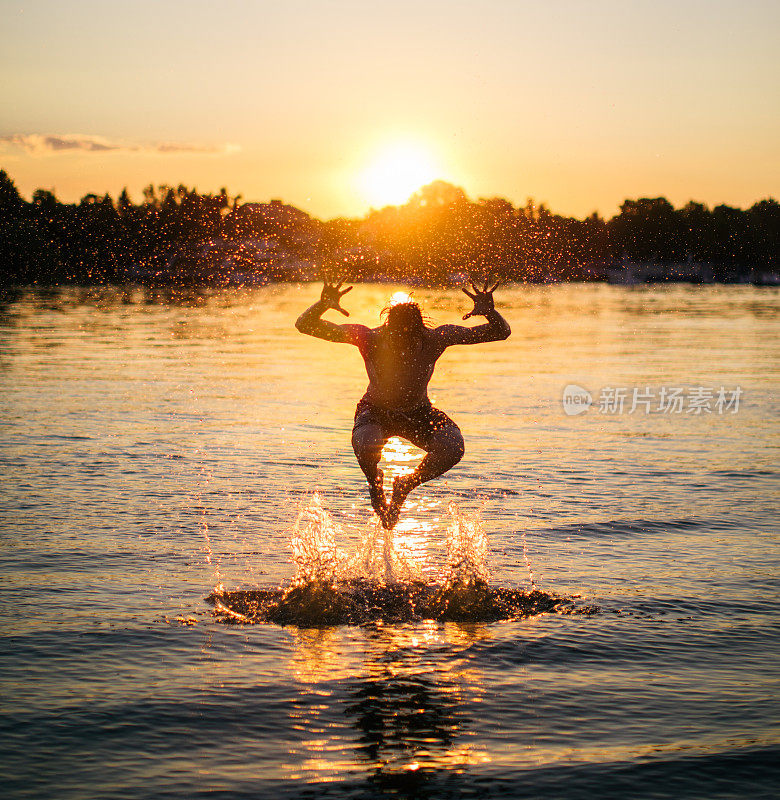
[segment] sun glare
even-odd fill
[[[363,170],[359,177],[359,187],[366,200],[374,207],[403,204],[410,195],[422,186],[438,177],[436,165],[428,152],[421,146],[411,143],[398,143],[387,148],[380,152],[371,164]]]
[[[391,296],[390,301],[390,307],[397,305],[411,302],[411,297],[408,293],[401,291],[397,291]]]

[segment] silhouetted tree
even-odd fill
[[[350,272],[353,279],[386,278],[446,286],[466,272],[524,281],[596,280],[610,260],[654,261],[663,275],[674,278],[676,265],[690,261],[709,264],[719,280],[747,277],[752,270],[777,270],[780,247],[780,203],[769,197],[744,210],[721,204],[712,209],[692,200],[678,210],[664,197],[627,199],[608,222],[595,213],[584,219],[560,216],[530,199],[519,209],[501,197],[470,200],[462,188],[437,180],[414,193],[405,204],[371,211],[365,218],[320,221],[278,199],[265,203],[242,203],[223,188],[216,194],[204,194],[186,186],[148,185],[135,205],[125,187],[116,202],[108,195],[86,194],[78,204],[61,203],[52,190],[36,189],[27,203],[6,171],[0,169],[0,279],[6,283],[113,282],[132,281],[179,283],[225,282],[236,271],[264,270],[266,279],[282,279],[292,274],[256,260],[260,252],[283,252],[303,262],[327,263]]]

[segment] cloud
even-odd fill
[[[233,153],[241,148],[231,144],[214,145],[170,142],[138,143],[108,139],[104,137],[81,134],[11,134],[0,137],[0,144],[18,147],[33,155],[45,155],[70,151],[77,151],[93,153],[115,152],[170,155],[182,154],[223,155]]]

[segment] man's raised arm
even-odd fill
[[[342,282],[336,285],[331,285],[326,282],[323,287],[320,300],[316,302],[300,315],[295,324],[297,330],[302,333],[326,340],[341,343],[358,344],[363,331],[369,330],[361,325],[340,325],[321,319],[323,313],[330,308],[337,310],[345,316],[349,316],[348,312],[341,307],[340,303],[341,297],[351,290],[351,286],[341,291]]]
[[[511,328],[507,322],[494,306],[493,293],[499,284],[497,283],[489,289],[487,281],[481,291],[472,283],[473,292],[463,289],[464,293],[474,301],[474,308],[462,318],[465,320],[472,316],[484,316],[488,322],[472,328],[458,325],[444,325],[436,329],[436,333],[441,337],[442,343],[445,347],[458,344],[474,344],[508,339],[511,333]]]

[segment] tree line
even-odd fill
[[[464,273],[488,273],[513,281],[601,280],[609,264],[652,262],[672,276],[674,264],[697,262],[708,265],[715,280],[744,280],[755,269],[776,273],[780,267],[780,203],[769,197],[744,210],[721,204],[713,208],[692,201],[677,209],[665,197],[624,200],[619,213],[607,220],[595,213],[583,219],[558,215],[531,200],[519,208],[503,198],[471,200],[462,189],[440,180],[422,188],[404,204],[371,211],[362,218],[321,221],[283,202],[243,203],[224,189],[213,195],[183,186],[147,186],[139,203],[133,203],[126,189],[118,196],[88,194],[74,204],[60,202],[51,190],[37,189],[29,202],[22,197],[10,176],[0,169],[0,281],[9,284],[112,283],[132,281],[150,283],[220,283],[307,279],[323,264],[359,280],[384,279],[447,286]]]

